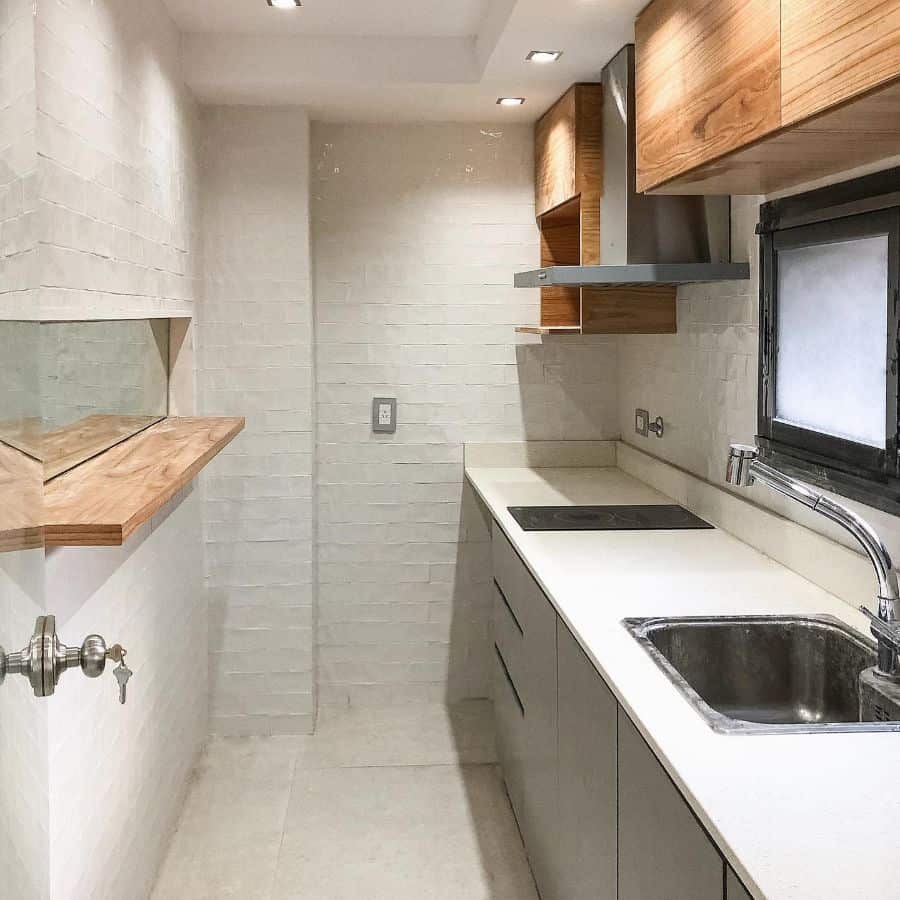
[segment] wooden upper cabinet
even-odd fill
[[[888,83],[900,76],[900,3],[895,0],[781,0],[782,18],[782,115],[785,125],[799,122]]]
[[[656,0],[641,13],[636,23],[636,84],[637,190],[645,192],[675,177],[769,134],[781,125],[780,50],[780,0]]]
[[[538,217],[588,190],[596,192],[597,198],[602,188],[602,143],[601,123],[602,89],[600,84],[574,84],[542,117],[535,126],[535,210]]]
[[[653,0],[636,22],[637,189],[674,194],[767,194],[900,155],[900,0]]]

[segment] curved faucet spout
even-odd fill
[[[900,641],[900,587],[890,554],[883,542],[868,522],[847,507],[830,499],[809,485],[773,468],[760,460],[758,448],[752,445],[732,444],[729,451],[726,473],[726,483],[737,486],[748,486],[759,480],[778,492],[817,512],[847,530],[863,548],[873,565],[878,583],[878,618],[896,631],[898,640],[893,645],[885,638],[883,629],[872,629],[879,644],[879,673],[900,682],[900,666],[896,644]]]

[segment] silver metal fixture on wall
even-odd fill
[[[0,646],[0,685],[8,674],[19,674],[28,679],[36,697],[47,697],[53,695],[62,673],[71,668],[79,667],[88,678],[96,678],[104,672],[108,658],[119,664],[112,671],[119,685],[119,700],[123,705],[126,700],[126,685],[132,673],[125,663],[126,650],[118,643],[108,648],[105,639],[97,634],[88,635],[80,647],[69,647],[60,642],[56,632],[55,615],[37,617],[34,633],[28,644],[21,652],[6,653]]]
[[[658,438],[662,438],[664,433],[664,421],[661,416],[657,416],[655,420],[651,422],[649,412],[644,409],[635,409],[635,432],[643,437],[647,437],[649,433],[653,433]]]

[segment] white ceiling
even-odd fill
[[[209,103],[297,104],[307,107],[314,118],[335,121],[429,121],[530,122],[537,118],[573,81],[597,79],[605,62],[624,44],[633,40],[633,19],[647,0],[464,0],[307,0],[296,10],[271,9],[264,0],[165,0],[184,35],[184,76],[200,100]],[[564,55],[558,63],[538,66],[524,61],[530,49],[563,49]],[[494,103],[500,95],[525,96],[528,102],[522,108],[500,108]]]
[[[485,18],[491,0],[456,0],[449,2],[438,0],[310,0],[303,0],[302,9],[282,10],[268,7],[265,0],[166,0],[167,7],[183,32],[294,33],[310,35],[349,36],[445,36],[464,37],[476,34]]]

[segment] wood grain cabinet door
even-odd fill
[[[793,124],[897,79],[900,74],[900,0],[782,0],[782,115],[784,125]]]
[[[618,900],[723,900],[725,873],[723,860],[676,787],[628,717],[620,708],[618,712],[618,781],[619,787]]]
[[[778,129],[781,125],[780,34],[781,0],[653,0],[636,21],[636,83],[637,191],[648,191],[692,169],[749,144]]]

